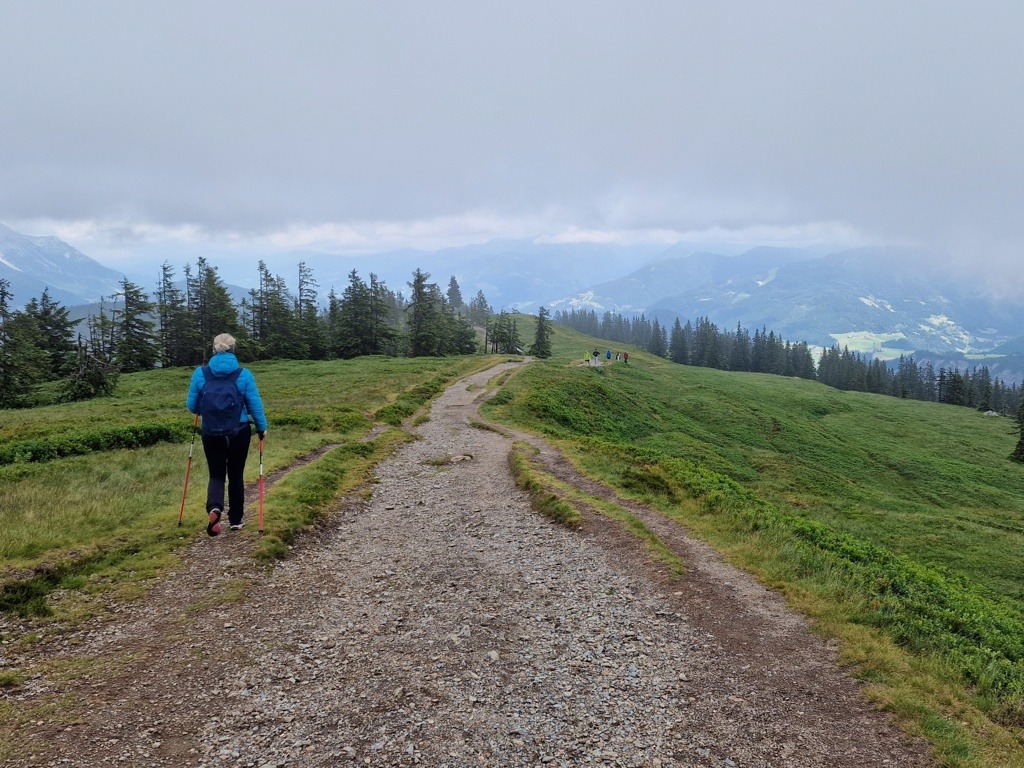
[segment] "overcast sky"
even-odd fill
[[[693,238],[760,243],[915,243],[978,262],[1024,265],[1024,4],[1017,2],[737,2],[554,0],[199,2],[0,0],[0,221],[28,234],[56,234],[107,263],[162,247],[189,256],[215,247],[255,253],[292,249],[363,251],[481,242],[496,237],[662,242]]]

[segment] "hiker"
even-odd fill
[[[606,351],[606,360],[611,361],[612,355],[612,353],[610,349]]]
[[[599,354],[600,356],[599,350],[595,348],[592,353],[592,363],[595,367],[599,365]]]
[[[624,352],[623,355],[623,360],[624,364],[628,365],[629,356],[628,352]]]
[[[208,516],[207,532],[211,537],[220,534],[220,520],[225,508],[225,478],[228,486],[228,517],[231,530],[240,530],[244,524],[244,470],[252,435],[251,416],[254,421],[258,437],[262,442],[267,432],[267,423],[261,398],[254,377],[248,369],[241,368],[235,354],[236,339],[224,332],[213,339],[213,354],[207,365],[195,369],[185,404],[189,412],[202,416],[202,443],[209,469],[206,509]]]

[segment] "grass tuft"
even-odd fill
[[[540,479],[540,474],[532,460],[537,450],[518,440],[513,445],[509,460],[512,473],[517,485],[527,493],[532,507],[539,513],[561,524],[571,528],[579,527],[582,523],[582,517],[579,512],[557,495],[549,491]]]

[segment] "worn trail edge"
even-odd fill
[[[55,660],[92,660],[104,670],[54,689],[36,681],[15,694],[28,707],[45,695],[63,694],[84,705],[72,724],[41,718],[28,726],[47,738],[47,752],[22,756],[11,765],[254,766],[414,765],[437,766],[931,766],[924,744],[902,735],[835,664],[835,653],[776,597],[651,510],[631,506],[688,563],[687,575],[674,581],[650,563],[638,543],[604,518],[589,515],[582,531],[567,531],[534,514],[507,469],[512,437],[470,426],[485,382],[516,364],[507,364],[459,381],[437,399],[418,439],[379,466],[371,499],[345,503],[283,563],[267,574],[251,564],[244,537],[210,539],[195,544],[182,570],[155,589],[145,603],[124,607],[120,619],[65,637],[53,649]],[[558,454],[534,437],[519,435],[537,446],[549,471],[581,488],[607,497],[609,490],[578,475]],[[237,585],[248,585],[237,600],[224,597]]]

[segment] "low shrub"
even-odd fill
[[[673,504],[673,484],[700,501],[703,513],[727,518],[732,528],[749,531],[772,530],[811,548],[808,556],[815,569],[829,568],[846,574],[848,586],[866,606],[859,621],[881,628],[900,644],[921,652],[940,654],[951,662],[967,682],[981,693],[997,697],[999,719],[1019,725],[1024,724],[1024,617],[1009,601],[986,596],[962,577],[947,574],[852,535],[837,531],[824,523],[787,512],[767,502],[729,478],[682,459],[656,459],[649,451],[585,439],[607,455],[613,452],[624,465],[623,476],[635,480],[642,474],[644,494],[657,493]],[[674,481],[665,486],[664,478]]]
[[[155,422],[116,426],[86,430],[77,430],[50,437],[13,441],[0,445],[0,465],[12,464],[22,462],[45,462],[69,456],[87,454],[92,452],[145,447],[161,442],[179,442],[190,438],[192,426],[179,421],[169,422]]]
[[[303,412],[280,412],[273,415],[272,423],[274,427],[288,425],[297,426],[310,431],[321,431],[324,426],[324,421],[323,417],[315,413]]]

